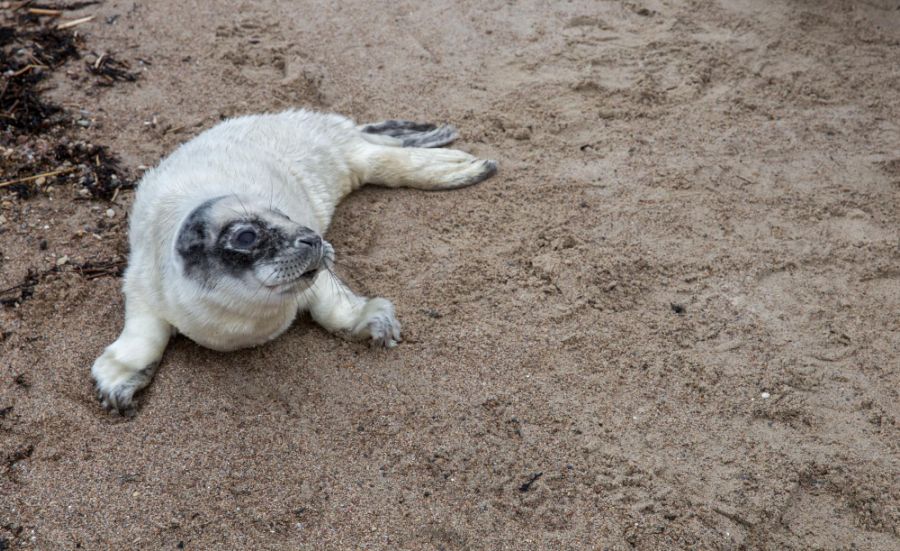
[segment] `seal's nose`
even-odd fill
[[[309,247],[310,248],[316,249],[320,247],[322,243],[322,239],[317,234],[312,233],[301,235],[295,239],[294,243],[294,247],[299,248]]]

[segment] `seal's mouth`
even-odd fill
[[[291,282],[274,285],[268,285],[264,287],[272,294],[277,295],[286,294],[290,294],[295,293],[301,289],[300,282],[295,280],[295,282]]]
[[[307,256],[301,255],[297,257],[278,260],[267,265],[268,273],[264,272],[257,275],[262,287],[274,294],[279,294],[302,291],[312,286],[317,276],[322,272],[330,269],[334,258],[333,246],[321,240],[321,244],[314,253],[315,257],[311,259]]]
[[[319,265],[304,272],[290,281],[281,281],[277,283],[262,285],[267,289],[276,293],[285,293],[295,291],[304,286],[310,286],[318,274],[325,269],[324,262]]]

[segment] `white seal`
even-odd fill
[[[342,116],[297,110],[278,114],[250,116],[228,120],[186,143],[144,176],[138,188],[130,220],[130,258],[124,278],[125,326],[118,339],[106,348],[91,368],[102,406],[122,412],[131,410],[134,393],[148,385],[172,333],[180,332],[204,347],[225,351],[262,344],[283,333],[303,309],[328,331],[344,333],[390,348],[400,340],[400,327],[389,299],[356,296],[330,272],[335,251],[323,238],[339,200],[365,183],[394,187],[406,186],[424,189],[449,189],[475,184],[495,174],[496,162],[478,159],[460,150],[428,149],[448,144],[457,137],[455,128],[394,120],[361,126]]]

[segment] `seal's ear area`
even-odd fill
[[[210,210],[214,200],[205,202],[193,210],[184,221],[178,231],[175,244],[175,250],[184,263],[186,272],[190,273],[198,269],[202,269],[208,261],[209,257],[207,252],[208,246],[213,240],[210,216]]]

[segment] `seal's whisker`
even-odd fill
[[[230,207],[228,207],[226,206],[225,208],[230,211],[232,212],[239,217],[243,217],[248,216],[246,212],[242,214],[242,213]]]
[[[339,282],[340,280],[334,273],[331,269],[326,266],[326,269],[328,276],[329,283],[331,284],[337,294],[341,294],[341,291],[343,291],[342,286],[336,283],[336,281]]]
[[[269,302],[268,301],[271,297],[271,296],[274,291],[273,289],[269,288],[265,298],[265,302]]]
[[[336,287],[338,293],[342,295],[347,301],[352,303],[354,298],[352,294],[345,284],[341,280],[331,269],[326,268],[329,274],[332,285]]]
[[[359,267],[345,262],[336,260],[332,260],[331,262],[335,265],[349,270],[352,271],[358,268]]]
[[[313,296],[314,300],[318,301],[319,299],[318,294],[315,289],[315,283],[314,283],[307,289]]]
[[[245,216],[250,216],[248,211],[246,207],[236,192],[233,195],[241,206],[244,212]]]
[[[268,286],[270,279],[277,274],[278,274],[278,270],[273,270],[263,281],[261,286],[255,290],[253,294],[251,295],[251,299],[256,299],[262,289],[268,290],[268,293],[265,298],[266,303],[274,290]]]
[[[341,290],[339,285],[336,285],[335,282],[336,277],[330,269],[326,267],[329,284],[333,287],[335,292],[339,295]]]
[[[336,277],[339,281],[343,281],[333,268],[336,267],[341,268],[341,270],[346,271],[350,279],[353,283],[358,285],[359,283],[356,272],[360,269],[359,265],[352,264],[338,260],[331,257],[330,262],[332,266],[326,266],[334,277]]]
[[[303,306],[301,302],[301,297],[302,293],[294,293],[293,296],[296,310],[299,312],[303,309]]]

